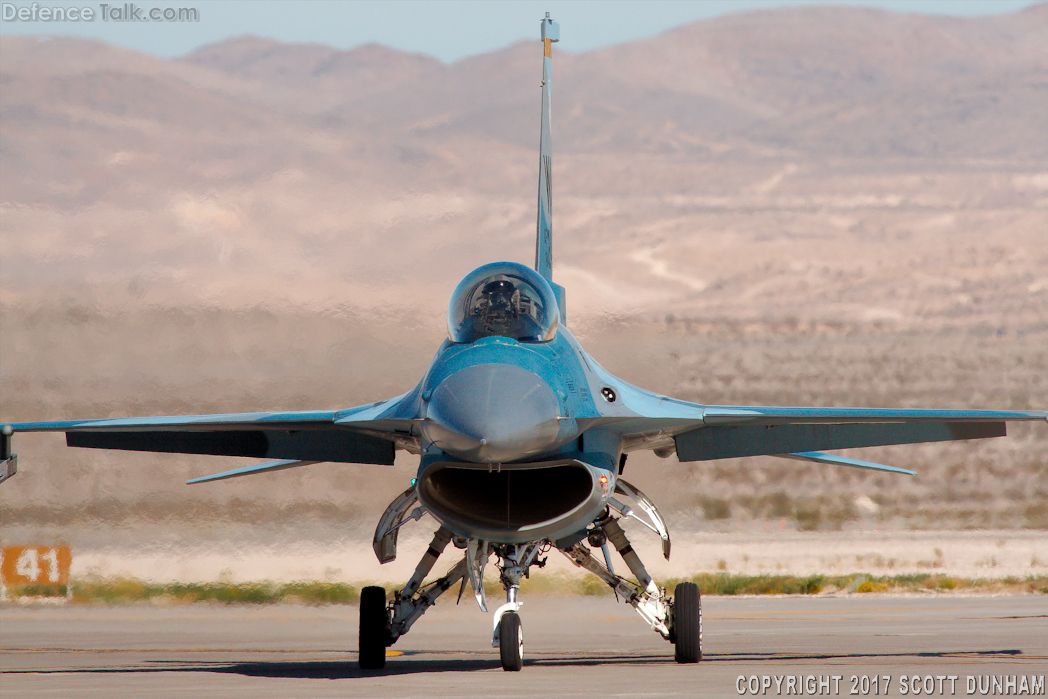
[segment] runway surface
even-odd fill
[[[709,696],[750,696],[751,678],[771,677],[767,695],[786,696],[786,679],[776,692],[775,676],[799,676],[801,696],[901,695],[904,675],[912,697],[915,675],[926,697],[926,677],[957,675],[953,695],[966,696],[966,678],[992,675],[1041,678],[1048,672],[1048,597],[891,596],[704,598],[704,661],[688,666],[674,664],[672,647],[648,629],[631,608],[610,598],[532,597],[521,611],[524,623],[525,667],[519,674],[501,671],[496,650],[490,647],[491,619],[466,596],[457,608],[451,599],[435,606],[392,650],[384,672],[360,672],[355,661],[357,607],[244,606],[6,607],[0,610],[0,686],[5,697],[390,697],[533,696],[545,698],[590,696],[621,697]],[[828,677],[826,688],[804,685],[807,676]],[[932,696],[951,696],[949,679]]]

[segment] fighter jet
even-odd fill
[[[64,431],[68,446],[153,452],[256,457],[267,462],[190,480],[199,483],[278,471],[326,461],[391,466],[397,449],[420,456],[417,475],[386,509],[376,528],[372,548],[382,564],[396,559],[399,528],[428,515],[438,526],[410,581],[392,594],[373,586],[362,589],[359,619],[359,665],[366,670],[384,668],[387,648],[402,638],[443,593],[458,584],[460,597],[468,581],[482,610],[488,611],[483,581],[486,566],[493,558],[506,599],[494,612],[492,640],[505,670],[520,671],[524,661],[519,582],[555,551],[601,579],[657,633],[673,644],[676,662],[695,663],[702,659],[701,592],[694,583],[680,583],[671,593],[652,580],[621,524],[633,519],[661,538],[663,556],[670,558],[670,538],[663,515],[647,496],[621,477],[628,453],[646,449],[687,462],[762,455],[911,475],[913,471],[827,454],[828,450],[1004,436],[1006,421],[1047,420],[1047,411],[921,410],[703,405],[654,394],[612,376],[582,349],[567,327],[566,291],[553,281],[550,135],[552,44],[559,40],[559,25],[547,16],[540,21],[543,50],[536,257],[534,268],[512,261],[492,262],[469,273],[454,290],[447,311],[447,335],[421,382],[402,396],[348,409],[16,423],[2,427],[4,473],[13,473],[17,462],[9,447],[14,432]],[[427,577],[449,544],[461,551],[447,574],[426,583]],[[633,578],[614,572],[613,547]]]

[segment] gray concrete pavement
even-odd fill
[[[0,692],[5,697],[323,697],[336,696],[413,697],[510,696],[571,697],[739,696],[739,677],[746,696],[752,678],[770,677],[767,695],[786,695],[787,679],[776,692],[776,676],[800,676],[802,696],[807,676],[830,677],[827,691],[812,685],[822,696],[874,695],[873,677],[879,678],[876,694],[900,697],[904,675],[912,697],[914,675],[923,685],[927,677],[957,675],[953,696],[965,696],[967,676],[1042,677],[1048,672],[1048,598],[1041,596],[991,597],[940,596],[908,597],[863,595],[845,597],[705,598],[704,661],[696,666],[676,666],[671,646],[649,631],[630,608],[609,598],[530,598],[523,608],[526,665],[522,673],[504,673],[490,644],[490,616],[478,611],[472,601],[437,604],[394,649],[384,672],[362,673],[355,664],[357,608],[277,606],[86,607],[0,608]],[[951,696],[948,679],[932,696]]]

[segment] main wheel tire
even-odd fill
[[[366,670],[382,669],[385,664],[389,632],[386,593],[384,587],[368,586],[362,589],[360,599],[358,662],[361,669]]]
[[[675,660],[679,663],[698,663],[702,657],[701,647],[702,637],[701,599],[699,587],[693,583],[680,583],[675,587],[673,608],[674,626],[672,635],[675,645]]]
[[[501,618],[499,627],[500,656],[502,668],[506,671],[520,671],[523,666],[523,640],[521,620],[517,612],[506,612]]]

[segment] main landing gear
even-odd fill
[[[518,596],[521,577],[527,577],[531,566],[544,567],[547,560],[539,556],[556,547],[576,565],[595,574],[611,587],[617,597],[634,607],[651,628],[675,645],[675,660],[679,663],[695,663],[701,660],[702,625],[700,589],[693,583],[678,583],[671,598],[653,582],[618,521],[627,517],[635,519],[662,537],[664,554],[668,560],[670,545],[668,533],[660,513],[643,493],[620,479],[614,493],[631,499],[649,517],[647,522],[616,498],[610,498],[609,507],[587,528],[584,539],[590,546],[601,549],[604,561],[600,562],[580,539],[567,542],[535,541],[522,544],[500,544],[456,537],[441,525],[405,587],[395,592],[390,603],[382,587],[364,587],[360,601],[359,665],[364,670],[377,670],[385,666],[386,648],[397,642],[442,594],[458,583],[460,601],[468,580],[481,610],[488,611],[483,581],[484,567],[494,553],[507,601],[493,614],[492,646],[499,648],[501,666],[505,671],[520,671],[523,666],[523,635]],[[417,501],[411,488],[391,504],[376,530],[374,548],[382,563],[395,559],[397,531],[404,523],[422,518],[424,507],[412,508]],[[440,556],[451,541],[465,554],[442,578],[422,585]],[[629,568],[637,583],[615,574],[608,545],[613,546]]]
[[[702,657],[701,645],[702,635],[701,606],[700,590],[695,583],[684,582],[677,585],[675,589],[672,608],[672,614],[674,623],[672,627],[671,640],[675,646],[675,660],[679,663],[698,663]]]
[[[675,660],[679,663],[695,663],[701,661],[702,621],[700,591],[695,583],[681,583],[676,586],[673,598],[668,597],[665,590],[656,585],[628,540],[617,519],[606,511],[588,532],[588,543],[603,548],[605,563],[599,562],[582,542],[562,551],[574,564],[595,574],[610,586],[616,595],[635,608],[652,629],[675,645]],[[613,544],[639,583],[634,583],[614,574],[607,548],[608,543]]]
[[[386,596],[384,588],[369,585],[361,590],[359,629],[359,668],[367,670],[384,668],[386,648],[389,643],[389,634]]]
[[[423,587],[422,582],[453,537],[449,530],[441,526],[434,534],[433,539],[411,578],[403,589],[395,592],[393,601],[387,604],[385,589],[373,586],[365,587],[361,592],[358,658],[361,669],[372,670],[384,668],[386,648],[396,642],[442,594],[456,584],[460,584],[459,599],[468,579],[482,611],[487,611],[486,595],[483,585],[483,573],[486,563],[493,553],[497,556],[500,579],[506,591],[507,602],[495,611],[492,645],[499,648],[502,668],[509,671],[520,671],[523,666],[523,639],[522,626],[518,612],[521,604],[517,599],[521,577],[533,566],[543,567],[546,560],[537,558],[540,552],[552,548],[548,542],[533,542],[522,545],[507,544],[498,545],[472,540],[457,540],[455,545],[466,549],[464,557],[441,578]]]

